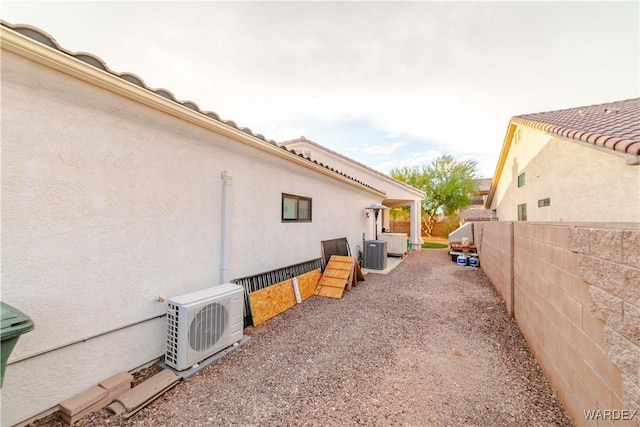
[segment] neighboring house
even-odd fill
[[[67,52],[41,30],[1,23],[2,72],[2,300],[27,313],[35,322],[35,330],[21,337],[9,360],[2,390],[2,425],[12,425],[39,414],[115,373],[135,369],[164,354],[166,299],[273,269],[321,258],[321,240],[347,237],[352,249],[373,234],[373,217],[365,214],[366,206],[389,201],[389,195],[398,193],[398,185],[370,170],[354,174],[307,159],[210,112],[202,112],[194,102],[180,102],[166,89],[150,89],[134,74],[112,72],[94,55]],[[403,202],[421,197],[421,192],[403,186]]]
[[[421,202],[425,195],[423,191],[393,178],[303,137],[279,144],[303,156],[311,158],[312,160],[338,167],[338,169],[358,179],[363,180],[377,188],[384,188],[386,196],[382,202],[387,208],[409,206],[411,211],[409,236],[413,248],[420,248],[421,242]],[[390,229],[390,219],[388,210],[382,210],[378,219],[378,232],[383,228]]]
[[[491,220],[493,216],[493,212],[485,208],[485,204],[491,188],[492,178],[475,179],[475,193],[472,195],[470,205],[461,211],[459,215],[460,221],[461,224],[466,222],[481,221],[487,221]]]
[[[526,220],[530,221],[609,222],[640,222],[640,98],[609,103],[513,117],[509,124],[489,196],[486,204],[501,221]]]

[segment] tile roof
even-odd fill
[[[424,191],[417,188],[372,168],[366,165],[330,149],[303,136],[299,138],[285,141],[277,144],[282,147],[300,142],[303,142],[321,149],[340,158],[344,159],[384,178],[392,181],[408,189],[422,193],[424,193]],[[490,187],[491,180],[490,179],[489,185]]]
[[[482,178],[480,179],[476,179],[475,182],[475,189],[478,194],[484,193],[488,193],[490,190],[493,178]]]
[[[21,24],[12,24],[0,19],[1,26],[9,29],[26,37],[72,57],[93,67],[120,78],[134,85],[145,89],[184,107],[199,113],[213,120],[241,131],[251,136],[278,147],[283,150],[303,158],[309,162],[320,166],[372,190],[382,194],[386,193],[342,172],[323,164],[313,160],[308,157],[298,154],[282,145],[278,145],[275,141],[266,139],[262,134],[254,134],[249,128],[238,126],[234,121],[221,119],[217,113],[210,111],[202,111],[197,104],[191,101],[179,101],[168,89],[158,88],[154,89],[147,86],[141,78],[132,73],[118,73],[108,68],[105,62],[98,57],[92,54],[84,52],[72,52],[61,47],[52,36],[40,29],[29,25]]]
[[[513,123],[524,125],[567,138],[619,152],[636,156],[640,155],[640,98],[626,100],[588,106],[516,116],[511,119]]]
[[[460,212],[459,217],[466,222],[476,221],[491,220],[493,213],[491,210],[482,208],[466,208]]]

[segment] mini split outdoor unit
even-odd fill
[[[206,289],[175,297],[168,300],[167,324],[167,345],[165,357],[165,364],[179,371],[184,370],[237,342],[243,337],[243,287],[233,284],[223,284]]]

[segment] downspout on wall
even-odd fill
[[[227,171],[222,171],[220,175],[222,180],[221,207],[221,228],[220,251],[220,284],[228,283],[230,274],[229,267],[229,257],[231,241],[231,218],[232,196],[232,175]]]

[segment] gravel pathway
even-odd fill
[[[128,420],[122,420],[105,409],[79,422],[75,426],[119,425],[128,426],[289,426],[306,425],[329,426],[400,426],[567,426],[571,424],[532,356],[520,332],[482,270],[452,264],[446,250],[426,250],[412,253],[388,275],[370,274],[341,300],[314,297],[255,328],[247,328],[244,333],[253,337],[250,342],[170,391]],[[33,425],[62,425],[59,416],[55,414]]]

